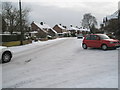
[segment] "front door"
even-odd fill
[[[100,47],[100,41],[99,36],[95,35],[91,35],[91,47],[95,47],[96,48]]]

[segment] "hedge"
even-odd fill
[[[21,37],[21,35],[2,35],[2,42],[7,42],[16,41],[20,41]]]

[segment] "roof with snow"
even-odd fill
[[[118,18],[118,9],[116,12],[111,15],[109,15],[103,18],[105,21],[107,17],[107,20],[116,19]]]
[[[72,27],[68,28],[68,30],[80,30],[80,29],[75,27]]]
[[[84,28],[71,27],[67,29],[70,31],[70,30],[83,31],[90,31],[90,29]]]
[[[89,32],[91,30],[86,28],[86,29],[81,28],[81,29],[78,30],[83,31],[88,31]]]
[[[62,29],[66,29],[64,27],[58,24],[57,25],[58,27]]]
[[[39,27],[43,32],[48,33],[46,31],[41,28],[40,24],[39,24],[35,22],[32,22]]]
[[[44,30],[45,29],[51,29],[54,33],[58,33],[48,25],[46,24],[41,25],[40,23],[33,22],[35,23],[33,24],[36,24],[39,28]]]
[[[32,33],[39,33],[36,31],[31,31],[33,32],[29,32]]]

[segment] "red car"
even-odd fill
[[[115,39],[110,39],[107,35],[103,34],[89,34],[91,35],[86,35],[84,39],[83,40],[82,47],[85,49],[87,49],[87,47],[98,48],[102,48],[103,50],[107,50],[108,48],[112,48],[117,49],[115,48],[120,47],[120,41]]]

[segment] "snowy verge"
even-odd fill
[[[56,39],[46,41],[42,41],[32,42],[32,43],[20,46],[17,46],[9,47],[11,51],[15,52],[13,53],[19,52],[33,48],[39,45],[42,46],[47,44],[51,44],[51,43],[55,42],[66,39],[68,38],[58,38]]]

